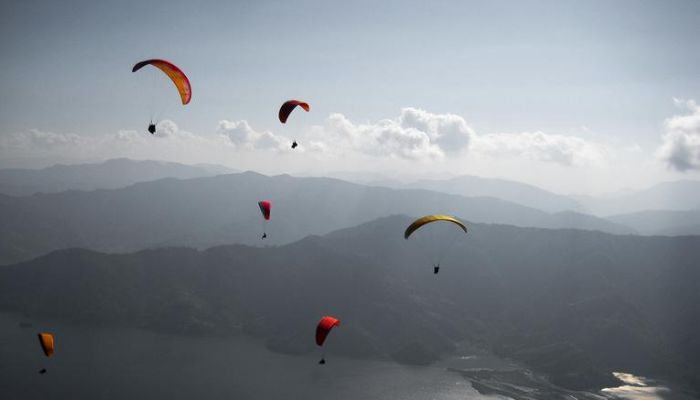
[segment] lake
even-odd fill
[[[532,398],[546,394],[582,399],[595,398],[625,398],[630,392],[614,388],[598,393],[567,392],[547,387],[547,383],[531,377],[528,371],[508,361],[485,355],[466,354],[425,367],[404,366],[390,361],[350,359],[328,355],[326,365],[318,365],[319,353],[302,356],[283,355],[267,350],[262,342],[248,337],[194,337],[162,334],[136,329],[114,329],[35,321],[10,314],[0,313],[0,393],[7,399],[250,399],[282,400],[316,398],[365,400],[378,399],[425,400]],[[56,338],[56,355],[48,360],[42,353],[35,334],[40,331],[53,332]],[[660,397],[642,397],[646,399],[682,399],[665,388],[651,393]],[[43,375],[37,372],[45,367],[49,371]],[[621,387],[628,386],[629,382],[621,382]],[[474,387],[488,395],[481,394]]]

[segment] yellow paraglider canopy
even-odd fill
[[[462,222],[455,218],[451,216],[443,215],[428,215],[417,219],[406,228],[404,235],[405,239],[408,239],[411,234],[423,226],[430,223],[438,221],[445,221],[453,223],[457,225],[467,234],[467,228]]]

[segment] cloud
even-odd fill
[[[588,141],[579,137],[545,133],[538,131],[536,132],[526,132],[510,134],[502,133],[481,135],[475,140],[474,151],[489,156],[502,158],[513,157],[519,157],[534,161],[551,162],[567,166],[596,165],[605,161],[609,152],[606,146]]]
[[[461,154],[467,150],[474,134],[463,118],[450,114],[434,114],[415,108],[403,108],[397,118],[380,120],[374,123],[355,124],[343,115],[338,113],[332,114],[328,117],[324,126],[314,128],[314,145],[318,150],[334,148],[343,151],[354,151],[373,156],[380,157],[386,156],[411,160],[443,158],[447,155]]]
[[[0,159],[12,164],[29,166],[46,165],[58,162],[77,162],[101,160],[118,157],[127,157],[145,159],[156,159],[189,162],[206,162],[211,160],[211,156],[235,150],[228,140],[216,135],[197,135],[181,129],[173,121],[165,120],[158,124],[156,134],[152,136],[146,132],[130,130],[121,130],[112,134],[90,135],[82,135],[71,133],[57,133],[32,130],[0,136]]]
[[[430,141],[439,147],[445,154],[459,154],[467,150],[475,134],[462,117],[451,114],[433,114],[420,109],[410,108],[403,108],[399,119],[400,125],[405,129],[414,129],[418,131],[423,132],[429,137]]]
[[[374,123],[356,124],[341,114],[331,114],[323,127],[316,127],[312,137],[322,144],[324,149],[341,149],[341,151],[354,151],[377,157],[386,156],[411,160],[425,160],[462,157],[471,152],[497,158],[512,158],[517,157],[532,161],[549,162],[570,166],[588,165],[604,162],[610,152],[606,146],[588,141],[580,137],[551,134],[536,132],[486,134],[478,135],[467,123],[464,118],[453,114],[434,114],[417,108],[403,108],[397,118],[380,120]]]
[[[83,138],[76,134],[69,133],[65,134],[48,132],[33,129],[26,132],[11,134],[5,137],[0,137],[0,148],[4,150],[20,150],[28,148],[46,149],[50,149],[58,147],[76,146],[80,146],[84,144]]]
[[[700,108],[694,100],[683,101],[674,99],[676,105],[685,109],[690,112],[682,115],[676,115],[666,120],[664,124],[665,132],[662,137],[662,144],[657,151],[656,156],[670,167],[679,171],[700,170]]]
[[[91,135],[81,135],[73,133],[57,133],[32,130],[0,136],[0,157],[7,163],[21,165],[36,165],[38,160],[42,164],[61,162],[92,161],[118,157],[124,157],[192,162],[210,162],[215,159],[222,160],[230,159],[230,152],[277,151],[288,148],[290,140],[267,131],[260,132],[253,129],[247,121],[220,121],[214,134],[204,135],[196,134],[179,128],[177,124],[170,120],[163,120],[157,124],[155,136],[146,132],[130,130],[120,130],[113,134]]]
[[[339,113],[330,114],[322,126],[315,126],[304,132],[297,133],[300,145],[294,152],[312,155],[313,162],[340,160],[370,160],[384,162],[454,160],[458,162],[473,155],[510,160],[516,158],[524,160],[572,166],[602,163],[608,155],[607,147],[576,137],[537,132],[477,134],[463,117],[453,114],[438,114],[415,108],[402,108],[397,116],[372,122],[358,123]],[[163,120],[157,126],[155,135],[131,130],[122,130],[114,134],[96,135],[59,134],[34,130],[0,138],[0,154],[7,163],[23,159],[39,160],[43,162],[86,161],[118,157],[145,158],[186,162],[211,162],[215,160],[231,161],[231,152],[238,152],[237,162],[250,161],[284,152],[289,152],[290,139],[267,131],[256,130],[245,120],[220,120],[211,134],[196,134],[180,129],[174,121]]]
[[[218,124],[217,131],[218,134],[227,138],[238,150],[279,150],[286,149],[291,140],[274,134],[268,131],[259,132],[253,129],[246,120],[236,121],[221,120]]]

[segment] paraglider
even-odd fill
[[[40,345],[46,357],[51,357],[54,353],[55,346],[54,343],[54,336],[50,333],[41,332],[37,334],[39,339]],[[39,372],[40,374],[44,374],[47,372],[46,368],[42,368]]]
[[[289,100],[283,103],[279,110],[278,116],[281,123],[285,124],[289,116],[294,109],[298,106],[305,110],[307,112],[309,112],[310,108],[309,104],[305,102],[298,100]],[[293,141],[291,146],[294,150],[298,145],[297,141]]]
[[[261,238],[262,239],[268,238],[267,237],[266,230],[268,221],[270,220],[271,214],[271,208],[272,206],[271,201],[268,200],[258,201],[258,205],[263,216],[264,220],[264,232]]]
[[[407,239],[417,230],[427,224],[439,221],[443,221],[450,222],[459,226],[467,234],[467,228],[462,222],[455,218],[450,216],[444,215],[428,215],[417,219],[408,226],[405,231],[404,234],[405,239]]]
[[[310,112],[310,107],[308,103],[298,100],[289,100],[281,105],[278,115],[280,122],[284,124],[287,120],[292,111],[298,106],[305,110],[306,112]]]
[[[417,219],[409,225],[406,229],[404,233],[404,238],[407,239],[416,231],[426,225],[435,222],[442,221],[449,222],[456,225],[463,230],[466,235],[467,231],[467,228],[462,222],[455,218],[450,216],[444,215],[428,215]],[[438,274],[440,269],[440,262],[438,262],[433,264],[433,270],[434,274]],[[440,260],[446,252],[445,250],[441,251]]]
[[[149,59],[137,63],[132,67],[132,72],[136,72],[145,66],[151,65],[159,69],[167,75],[174,84],[180,96],[182,104],[185,105],[190,102],[192,95],[192,89],[188,78],[180,68],[168,61],[160,59]],[[155,135],[156,129],[156,125],[151,118],[148,128],[148,132]]]
[[[322,317],[317,326],[316,333],[315,337],[316,343],[319,347],[323,347],[324,342],[325,342],[328,335],[333,328],[340,325],[340,321],[334,317],[329,316]],[[324,346],[323,354],[319,364],[325,364],[325,348]]]
[[[39,342],[44,353],[47,357],[51,357],[54,353],[54,338],[52,334],[48,333],[38,333]]]

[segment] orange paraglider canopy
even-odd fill
[[[180,95],[183,106],[190,102],[192,95],[192,89],[189,80],[182,70],[175,65],[168,61],[160,59],[150,59],[139,62],[132,67],[132,72],[135,72],[147,65],[152,65],[165,73],[172,81],[175,85]]]
[[[54,352],[54,338],[52,334],[48,333],[38,333],[38,337],[40,342],[40,344],[44,353],[47,357],[51,357]]]
[[[308,103],[298,100],[288,100],[280,106],[279,115],[279,119],[281,123],[286,123],[287,120],[291,112],[298,106],[302,108],[307,112],[311,109]]]
[[[327,336],[333,327],[340,325],[340,321],[332,316],[323,316],[317,326],[315,339],[318,346],[322,346],[325,341]]]

